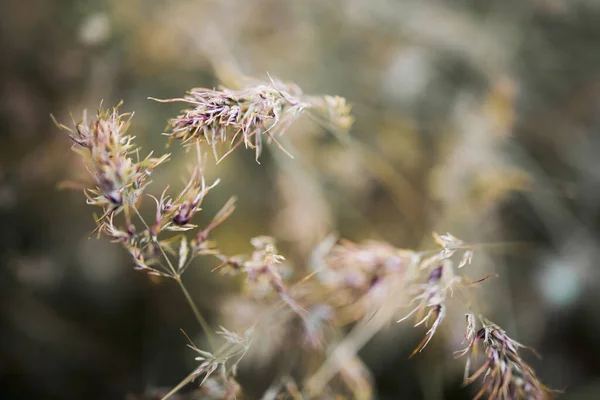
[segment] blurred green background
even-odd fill
[[[294,160],[271,148],[256,165],[253,152],[239,151],[208,174],[223,181],[208,197],[206,220],[234,193],[239,198],[238,211],[216,233],[222,249],[231,254],[248,251],[248,238],[267,233],[280,239],[283,252],[301,268],[312,248],[331,231],[353,240],[380,239],[405,248],[429,248],[431,231],[450,232],[470,243],[496,243],[477,253],[469,274],[500,273],[480,291],[489,316],[519,341],[534,347],[544,358],[527,357],[544,383],[566,391],[565,399],[600,399],[600,278],[597,265],[600,193],[600,0],[349,0],[93,1],[3,0],[0,5],[0,397],[6,399],[152,399],[158,388],[172,386],[193,368],[193,359],[179,330],[199,334],[194,318],[175,286],[134,272],[125,251],[105,240],[87,239],[94,227],[92,212],[79,191],[58,190],[59,181],[86,179],[67,137],[52,124],[50,113],[66,124],[70,115],[125,100],[123,111],[136,111],[132,129],[145,150],[164,151],[163,127],[180,109],[179,105],[154,103],[146,97],[179,97],[192,87],[215,87],[242,74],[266,80],[268,74],[297,84],[308,94],[341,95],[353,105],[354,124],[348,141],[302,118],[285,136]],[[423,332],[407,327],[393,327],[373,340],[361,354],[373,373],[379,399],[469,399],[477,388],[461,388],[463,361],[452,360],[452,350],[460,349],[460,336],[436,337],[429,350],[410,361],[406,360]],[[209,272],[214,263],[208,260],[192,267],[186,277],[200,306],[215,325],[227,319],[227,305],[236,285]],[[178,187],[186,174],[187,154],[177,151],[173,161],[154,176],[155,192],[167,184]],[[240,382],[265,389],[275,367],[268,360],[255,369],[242,368]]]

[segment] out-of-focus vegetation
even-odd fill
[[[57,189],[59,182],[86,180],[80,162],[68,149],[70,142],[51,122],[50,112],[63,120],[83,109],[96,110],[101,99],[111,106],[123,98],[125,111],[136,111],[131,129],[144,149],[162,148],[166,121],[179,113],[181,105],[150,102],[147,97],[176,98],[192,87],[237,86],[244,75],[267,79],[267,74],[298,84],[308,94],[339,94],[353,105],[354,124],[347,136],[305,118],[292,125],[283,139],[294,160],[274,148],[264,152],[258,166],[252,152],[237,152],[209,172],[223,179],[204,206],[208,220],[233,193],[239,198],[236,212],[215,234],[222,250],[230,254],[249,252],[248,238],[268,233],[278,239],[281,252],[302,271],[315,246],[333,231],[354,241],[377,239],[401,248],[430,249],[432,231],[450,232],[470,243],[480,243],[470,275],[500,274],[478,291],[486,314],[516,339],[535,348],[544,358],[526,357],[544,383],[567,392],[562,398],[589,399],[600,397],[600,314],[596,311],[600,282],[596,266],[600,202],[600,118],[600,2],[589,0],[454,1],[419,0],[279,1],[275,0],[77,1],[10,0],[0,3],[0,259],[1,271],[0,392],[5,399],[53,398],[60,399],[153,398],[188,374],[195,365],[179,329],[200,336],[194,317],[176,287],[134,271],[127,254],[106,240],[86,240],[95,225],[81,192]],[[359,354],[373,373],[377,398],[470,399],[478,388],[461,386],[463,362],[452,357],[452,351],[461,348],[463,327],[450,326],[429,344],[427,351],[407,361],[423,332],[404,325],[392,325],[379,332]],[[256,312],[236,296],[236,283],[209,271],[218,265],[210,262],[194,264],[187,273],[191,292],[213,325],[243,323]],[[240,365],[240,382],[258,396],[278,374],[280,357],[267,346]],[[174,147],[170,168],[153,174],[155,185],[181,187],[186,175],[187,155]]]

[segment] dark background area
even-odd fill
[[[535,348],[544,358],[527,357],[545,384],[566,391],[562,399],[600,399],[600,275],[597,267],[600,200],[600,6],[599,0],[443,1],[439,0],[177,1],[107,0],[91,1],[4,0],[0,7],[0,396],[6,399],[151,399],[155,387],[171,387],[195,365],[179,329],[198,334],[193,317],[176,286],[135,272],[124,250],[106,240],[87,239],[95,223],[80,191],[59,190],[60,181],[82,179],[84,172],[66,137],[52,122],[50,114],[67,123],[70,115],[125,100],[124,110],[136,112],[132,129],[145,149],[164,149],[163,127],[180,106],[151,102],[146,97],[176,98],[192,87],[213,87],[241,72],[265,80],[267,73],[298,84],[306,93],[342,95],[352,104],[356,121],[350,133],[358,145],[349,148],[310,121],[298,121],[286,135],[296,154],[294,161],[269,148],[257,166],[252,152],[239,152],[209,173],[223,181],[204,208],[211,216],[232,193],[239,197],[238,211],[216,234],[223,248],[232,253],[247,251],[249,237],[272,233],[292,260],[301,263],[320,239],[333,230],[353,240],[380,239],[404,248],[427,248],[431,231],[450,232],[471,243],[498,243],[475,256],[475,270],[501,274],[480,292],[490,316],[519,341]],[[461,386],[463,363],[452,358],[457,338],[434,340],[424,355],[406,360],[423,332],[396,327],[378,336],[360,353],[375,376],[378,399],[468,399],[475,391]],[[215,324],[228,318],[221,311],[236,287],[208,271],[216,265],[199,262],[186,276],[203,311]],[[186,154],[180,153],[166,170],[153,177],[157,187],[179,182],[186,169]],[[275,367],[266,361],[259,369],[242,369],[240,381],[264,390]]]

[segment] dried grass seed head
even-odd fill
[[[166,134],[172,140],[181,140],[185,145],[197,140],[210,146],[217,160],[221,160],[243,143],[246,148],[255,149],[257,162],[261,153],[264,140],[271,141],[289,155],[274,136],[283,134],[298,115],[307,110],[312,110],[320,123],[340,129],[348,130],[353,121],[349,107],[343,98],[337,96],[311,97],[304,97],[298,85],[270,79],[270,83],[265,83],[239,90],[194,88],[183,97],[163,100],[153,99],[162,102],[186,102],[190,107],[182,111],[180,115],[170,120]],[[223,155],[219,155],[219,148],[223,145],[231,147]]]
[[[418,305],[404,317],[396,322],[401,322],[409,318],[414,315],[417,315],[418,321],[414,326],[419,326],[423,324],[428,324],[432,318],[434,322],[426,333],[424,338],[410,355],[411,358],[417,353],[422,351],[429,343],[441,325],[446,315],[446,292],[448,288],[446,283],[448,280],[446,271],[452,266],[448,261],[437,266],[431,270],[424,283],[418,284],[416,294],[410,302]]]
[[[242,143],[248,148],[255,149],[257,158],[259,157],[262,147],[263,136],[267,136],[271,140],[275,140],[273,135],[283,133],[286,122],[311,105],[295,97],[289,92],[299,92],[299,89],[291,90],[287,87],[271,85],[262,85],[235,91],[224,88],[217,90],[198,88],[192,89],[182,98],[163,100],[159,101],[188,103],[191,107],[182,111],[180,115],[172,119],[169,124],[170,130],[166,134],[171,140],[178,139],[186,143],[190,143],[196,139],[207,144],[212,148],[216,158],[221,158],[227,155]],[[218,147],[224,144],[232,148],[221,157],[218,156]]]
[[[474,334],[474,317],[467,316],[467,332],[466,336],[471,338],[468,345],[465,349],[456,353],[458,357],[466,356],[468,357],[465,369],[465,384],[471,383],[483,375],[483,386],[473,399],[477,400],[487,393],[490,399],[499,399],[503,400],[522,399],[543,400],[552,398],[552,391],[546,387],[540,382],[532,368],[522,359],[519,353],[519,349],[527,347],[510,338],[502,328],[488,321],[484,321],[484,326]],[[470,370],[472,359],[478,351],[479,344],[483,345],[485,356],[485,360],[482,366],[471,375]]]
[[[86,112],[81,122],[74,122],[74,129],[61,124],[56,124],[62,129],[67,130],[74,143],[73,149],[82,157],[95,186],[86,190],[87,203],[102,207],[104,211],[103,215],[98,222],[101,226],[109,216],[129,206],[135,206],[139,201],[149,182],[149,178],[153,169],[168,159],[168,154],[158,158],[152,157],[152,153],[148,154],[145,159],[139,160],[139,148],[133,143],[134,137],[128,133],[132,114],[124,114],[119,112],[120,104],[110,110],[100,107],[94,119],[88,123]]]
[[[413,253],[393,247],[387,243],[374,241],[357,244],[346,240],[340,240],[325,257],[323,263],[326,267],[320,275],[322,281],[326,286],[339,289],[344,288],[350,288],[360,295],[364,295],[372,289],[374,285],[381,283],[389,276],[401,276]]]
[[[160,232],[164,230],[173,231],[186,231],[197,227],[190,223],[195,214],[202,210],[201,205],[208,192],[219,184],[220,180],[218,179],[211,184],[207,184],[203,174],[204,170],[204,166],[201,160],[195,168],[194,168],[186,185],[174,199],[167,194],[168,187],[163,192],[159,200],[155,198],[156,206],[155,221],[152,227],[153,234],[157,235]],[[231,208],[228,215],[234,210]],[[233,203],[228,205],[233,208]]]

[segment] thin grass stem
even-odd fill
[[[215,340],[209,324],[197,307],[193,299],[183,283],[180,275],[176,270],[171,261],[156,237],[152,237],[152,239],[157,245],[162,254],[165,259],[172,274],[173,279],[177,282],[184,295],[198,322],[206,336],[210,346],[214,351],[215,347]],[[147,229],[150,230],[149,226],[137,208],[134,207],[135,212]]]

